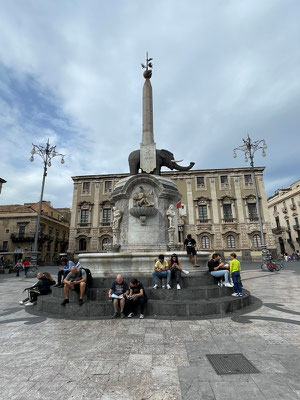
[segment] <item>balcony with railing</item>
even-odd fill
[[[258,222],[258,215],[256,214],[249,214],[248,221],[249,222]]]
[[[272,228],[272,233],[276,235],[278,234],[282,234],[285,230],[286,232],[286,228],[279,226],[275,227],[277,228]]]
[[[14,243],[25,242],[33,242],[35,237],[35,233],[25,233],[13,232],[12,234],[11,232],[10,238]],[[39,236],[38,241],[40,242],[51,241],[51,235],[47,234],[40,233]]]

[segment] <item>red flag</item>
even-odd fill
[[[181,208],[181,202],[180,200],[177,204],[177,209]]]

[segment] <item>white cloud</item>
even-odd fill
[[[295,1],[287,3],[252,0],[242,2],[198,1],[154,1],[147,3],[137,1],[108,3],[103,1],[67,2],[56,1],[0,1],[1,7],[0,65],[5,73],[0,79],[1,102],[0,109],[1,147],[0,174],[6,181],[0,199],[1,203],[36,201],[42,169],[27,163],[32,142],[44,144],[49,136],[62,153],[67,153],[65,166],[53,165],[47,177],[46,196],[58,206],[71,205],[72,183],[70,176],[84,174],[126,172],[128,152],[139,147],[141,136],[141,101],[143,80],[140,65],[147,49],[154,58],[153,78],[155,137],[158,148],[167,148],[173,151],[176,158],[196,161],[197,168],[218,168],[242,165],[243,160],[232,161],[232,149],[241,144],[241,138],[250,132],[254,139],[265,137],[269,145],[268,158],[263,160],[258,155],[257,163],[267,163],[266,177],[272,184],[266,182],[267,190],[273,190],[279,163],[285,166],[280,172],[286,182],[299,165],[296,157],[291,158],[284,148],[296,140],[299,128],[298,105],[300,100],[299,53],[299,6]],[[22,184],[22,199],[17,195]]]

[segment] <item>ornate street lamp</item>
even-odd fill
[[[260,201],[258,194],[258,190],[256,180],[254,165],[254,153],[258,150],[262,150],[262,156],[265,157],[266,153],[267,146],[265,140],[259,140],[252,142],[248,133],[248,138],[243,140],[244,144],[238,147],[233,150],[233,158],[237,157],[236,151],[238,150],[244,152],[245,157],[244,160],[246,163],[250,160],[251,171],[252,179],[254,183],[256,202],[257,213],[259,222],[261,238],[262,258],[264,263],[266,261],[268,253],[267,247],[265,243],[264,235],[263,230],[263,226],[261,214]]]
[[[43,176],[41,192],[38,212],[37,217],[35,235],[33,248],[32,253],[31,266],[36,270],[37,264],[38,246],[38,242],[40,222],[41,213],[42,209],[43,195],[44,191],[45,179],[47,175],[47,171],[48,167],[51,167],[51,159],[57,156],[61,156],[61,163],[64,164],[64,159],[65,155],[56,152],[56,146],[50,146],[49,138],[45,147],[43,146],[33,144],[33,149],[32,147],[30,161],[33,162],[35,154],[39,155],[42,159],[44,164]]]

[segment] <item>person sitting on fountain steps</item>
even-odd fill
[[[167,289],[171,289],[170,283],[171,277],[171,271],[169,268],[168,262],[164,259],[164,255],[160,254],[155,264],[154,270],[152,273],[153,278],[155,283],[153,289],[157,289],[158,287],[158,279],[167,278],[167,286],[166,284]],[[162,284],[162,288],[165,288],[164,284],[163,286]]]
[[[145,292],[145,290],[142,283],[140,282],[135,278],[133,278],[130,282],[130,291],[128,297],[127,295],[128,304],[127,302],[129,314],[127,318],[132,318],[137,312],[138,306],[140,306],[140,319],[144,319],[144,307],[147,302],[147,296]]]
[[[221,257],[219,253],[213,253],[212,258],[209,262],[208,260],[208,265],[209,271],[211,275],[217,278],[223,277],[224,275],[225,281],[225,286],[228,287],[233,287],[233,285],[229,283],[229,272],[226,268],[224,264],[221,260]]]
[[[129,286],[124,280],[121,274],[118,274],[115,281],[112,284],[110,289],[108,293],[109,299],[110,297],[113,301],[114,313],[112,318],[116,318],[120,316],[123,318],[125,317],[124,310],[125,305],[126,297],[129,293]],[[119,305],[120,307],[120,314],[119,311]]]
[[[87,282],[86,271],[83,269],[79,269],[74,266],[73,266],[70,271],[69,273],[63,281],[64,285],[64,290],[65,298],[61,305],[64,306],[68,303],[69,303],[69,290],[75,291],[80,294],[79,301],[80,307],[83,303],[83,298],[86,288],[86,280]]]

